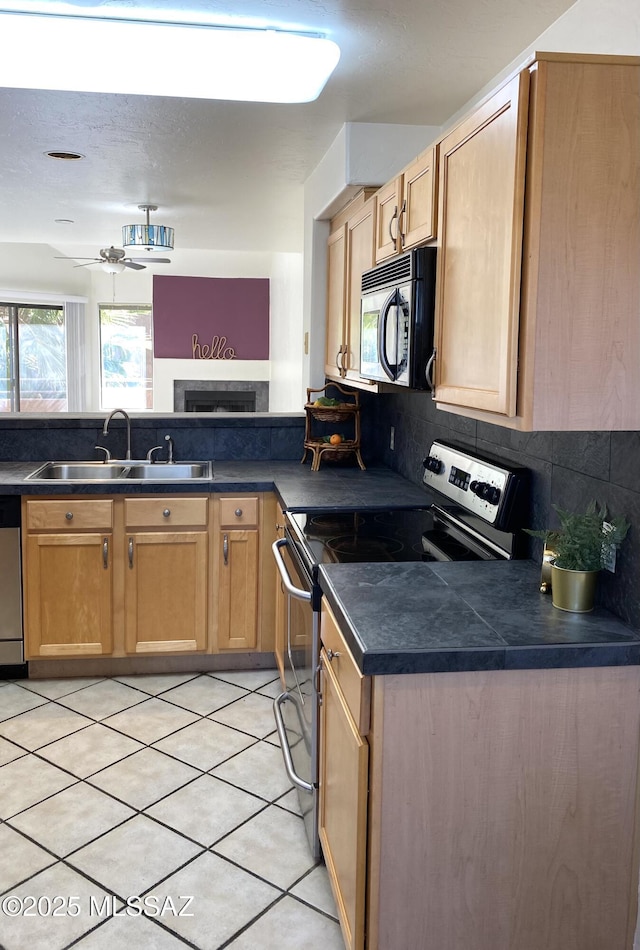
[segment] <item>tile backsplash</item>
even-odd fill
[[[422,461],[433,439],[444,439],[529,469],[531,473],[531,505],[529,526],[538,530],[558,524],[553,504],[575,511],[584,510],[591,498],[606,504],[612,515],[625,515],[632,525],[628,537],[619,550],[615,575],[602,571],[598,591],[599,602],[635,628],[640,627],[640,432],[517,432],[436,409],[429,394],[415,392],[367,395],[363,402],[363,429],[378,459],[413,482],[420,484],[422,479]],[[530,553],[533,558],[541,559],[542,542],[530,539]],[[394,426],[394,450],[390,449],[390,428]]]

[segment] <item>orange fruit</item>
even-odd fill
[[[329,441],[331,445],[336,445],[340,444],[343,440],[343,437],[339,434],[334,434],[330,437]]]

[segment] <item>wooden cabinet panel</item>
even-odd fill
[[[125,636],[127,653],[191,652],[204,650],[206,646],[207,614],[207,536],[205,532],[134,532],[127,536],[125,587]]]
[[[327,301],[325,375],[334,378],[341,378],[344,370],[343,359],[345,340],[346,285],[346,223],[329,236],[327,250]]]
[[[25,501],[26,515],[24,522],[26,529],[30,531],[41,530],[67,530],[73,532],[88,529],[102,530],[111,528],[113,524],[113,500],[92,500],[73,497],[62,500],[41,499]]]
[[[440,206],[439,211],[440,247],[437,266],[435,387],[437,401],[515,416],[517,367],[529,73],[524,70],[442,140],[440,147]]]
[[[255,649],[257,645],[258,621],[258,590],[259,534],[257,530],[232,530],[220,531],[218,539],[220,568],[218,574],[218,649]]]
[[[113,575],[112,534],[35,534],[27,537],[25,547],[24,600],[25,658],[87,656],[111,653],[113,638],[112,591]]]
[[[356,664],[344,638],[338,627],[335,617],[327,603],[323,599],[321,622],[321,639],[331,663],[332,670],[343,694],[345,702],[361,735],[366,735],[369,729],[370,704],[371,700],[371,678],[362,674]]]
[[[256,527],[258,523],[259,503],[258,496],[235,496],[233,497],[225,497],[220,499],[220,524],[224,527]]]
[[[206,526],[208,521],[208,499],[204,497],[193,498],[170,496],[147,498],[127,498],[124,503],[125,509],[125,526],[130,527],[154,527],[171,528],[179,526]]]
[[[360,380],[360,352],[361,284],[362,274],[374,265],[374,204],[370,200],[355,218],[349,221],[347,227],[347,283],[346,306],[346,331],[345,335],[346,357],[344,361],[346,379]]]
[[[321,654],[322,670],[322,695],[320,741],[320,806],[319,825],[322,848],[337,907],[346,947],[350,950],[361,950],[364,946],[366,874],[368,773],[369,750],[367,742],[360,735],[352,719],[324,649]]]
[[[375,261],[379,262],[398,253],[401,249],[400,220],[402,201],[403,176],[399,176],[378,191],[375,196]]]
[[[400,221],[401,243],[400,250],[406,250],[435,239],[437,232],[437,151],[435,147],[425,151],[415,161],[405,168],[403,175],[403,197]]]

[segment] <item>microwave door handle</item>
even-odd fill
[[[388,361],[386,350],[386,328],[392,306],[398,305],[397,297],[399,292],[395,288],[385,301],[381,308],[378,324],[378,353],[380,365],[386,374],[391,380],[395,380],[395,373]]]

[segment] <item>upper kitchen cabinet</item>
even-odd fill
[[[379,262],[395,254],[435,239],[436,235],[436,215],[437,205],[436,194],[437,180],[436,147],[428,149],[419,156],[396,178],[378,191],[375,196],[376,210],[376,237],[375,260]]]
[[[328,249],[327,319],[325,374],[330,378],[347,381],[352,385],[373,388],[374,384],[360,377],[360,303],[362,274],[374,265],[374,235],[375,207],[371,190],[365,189],[341,213],[332,220]]]
[[[640,215],[640,58],[537,53],[529,65],[457,126],[440,142],[439,230],[440,242],[436,304],[436,339],[435,398],[440,408],[521,430],[620,430],[640,428]]]

